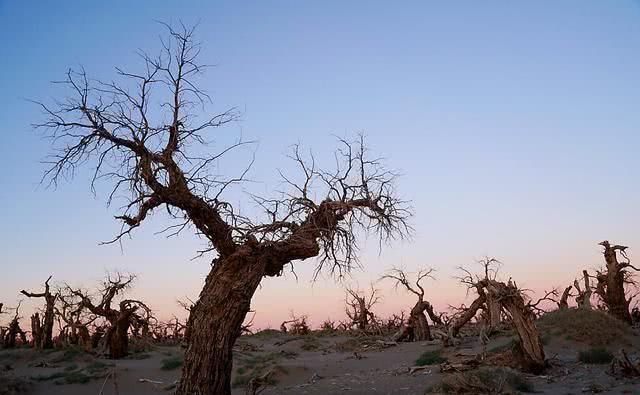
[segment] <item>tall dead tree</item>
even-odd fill
[[[55,308],[55,312],[60,328],[58,336],[58,342],[64,346],[73,345],[81,346],[86,351],[90,351],[92,348],[91,336],[89,330],[89,325],[93,323],[98,317],[88,312],[81,304],[81,299],[76,296],[69,286],[57,289],[57,302]]]
[[[411,283],[407,277],[406,273],[402,269],[392,268],[388,273],[382,276],[382,279],[389,279],[395,281],[395,289],[399,286],[404,287],[407,291],[416,295],[417,300],[410,312],[410,316],[408,322],[408,330],[410,340],[422,341],[427,340],[432,340],[431,333],[425,311],[430,311],[431,316],[435,316],[433,309],[430,303],[424,299],[425,291],[421,282],[427,278],[433,278],[432,274],[434,270],[430,269],[420,270],[416,275],[415,283]]]
[[[574,280],[574,286],[577,292],[576,299],[577,306],[582,309],[591,310],[592,308],[591,299],[592,291],[590,281],[590,277],[587,271],[583,269],[583,276],[584,288],[581,288],[578,279]]]
[[[620,245],[611,245],[608,240],[598,243],[605,248],[603,252],[606,266],[604,271],[597,271],[595,293],[601,298],[609,313],[615,317],[631,325],[632,321],[629,307],[632,297],[627,298],[625,287],[626,284],[633,284],[632,273],[628,270],[640,271],[640,270],[632,265],[629,258],[626,253],[628,247]],[[622,262],[619,261],[619,255],[622,259]]]
[[[24,290],[21,291],[22,294],[30,298],[44,298],[45,304],[43,319],[41,323],[39,316],[34,318],[38,321],[37,324],[32,316],[32,328],[37,328],[38,333],[36,342],[36,333],[32,333],[34,340],[34,347],[41,349],[48,349],[53,348],[53,331],[55,311],[54,311],[57,295],[51,292],[49,282],[53,276],[49,276],[44,285],[44,291],[39,293],[35,293]]]
[[[211,100],[198,86],[197,78],[206,67],[197,61],[201,48],[194,40],[194,30],[183,26],[178,30],[168,27],[170,40],[164,41],[160,56],[141,55],[144,65],[139,73],[117,69],[118,82],[94,82],[83,72],[69,72],[63,83],[69,87],[72,96],[51,105],[41,104],[48,119],[36,126],[48,130],[54,149],[51,167],[45,177],[53,184],[81,165],[93,164],[94,181],[112,182],[114,196],[129,195],[124,212],[116,218],[124,223],[122,231],[111,241],[116,242],[142,224],[155,210],[163,208],[178,221],[172,233],[193,227],[209,244],[205,251],[216,253],[203,288],[190,314],[188,342],[178,394],[231,394],[232,349],[249,308],[251,299],[263,278],[281,275],[286,264],[319,256],[318,271],[328,263],[337,274],[356,266],[356,230],[376,232],[383,241],[405,236],[410,229],[406,221],[411,214],[406,203],[397,197],[394,186],[395,173],[384,168],[380,159],[370,156],[362,137],[356,141],[341,140],[334,159],[336,170],[328,171],[317,168],[313,155],[304,156],[296,146],[291,156],[301,173],[298,178],[289,171],[281,173],[287,190],[275,198],[252,197],[266,215],[265,220],[253,221],[224,198],[229,189],[245,180],[250,165],[225,178],[216,166],[233,151],[249,143],[242,141],[215,148],[206,143],[213,140],[211,131],[238,119],[234,108],[211,116],[195,114]]]
[[[129,330],[140,317],[137,313],[140,308],[148,313],[149,309],[143,302],[136,300],[126,299],[119,301],[117,309],[113,307],[114,299],[130,287],[135,278],[133,275],[123,275],[117,272],[114,276],[108,275],[107,279],[103,282],[99,292],[101,294],[99,303],[95,303],[87,293],[77,289],[73,289],[72,293],[80,298],[80,306],[95,315],[103,318],[107,321],[109,325],[104,335],[104,343],[110,358],[117,359],[125,357],[128,353],[129,339]]]

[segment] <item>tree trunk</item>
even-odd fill
[[[226,259],[220,259],[213,267],[207,278],[199,299],[191,311],[190,324],[190,334],[181,377],[176,394],[181,395],[231,395],[232,349],[241,332],[242,324],[250,308],[251,299],[261,280],[264,272],[264,263],[260,264],[249,254],[241,255],[237,252]]]
[[[572,288],[571,284],[570,286],[566,287],[562,294],[558,304],[559,309],[563,310],[564,309],[568,309],[568,297],[570,292]]]
[[[451,323],[448,331],[448,335],[450,338],[457,337],[461,328],[475,316],[477,312],[482,306],[486,300],[484,293],[477,297],[468,308],[452,323]]]
[[[590,277],[587,271],[583,269],[584,290],[581,289],[579,284],[577,280],[574,281],[574,286],[579,294],[576,297],[576,302],[579,308],[589,310],[593,309],[590,301],[592,292],[590,282]]]
[[[423,301],[419,300],[416,304],[412,309],[410,315],[410,321],[409,325],[413,328],[414,340],[419,341],[428,341],[432,339],[428,322],[426,316],[424,312],[426,308],[427,303]]]
[[[536,374],[540,373],[546,368],[545,356],[538,331],[535,325],[535,315],[526,304],[519,290],[512,284],[507,285],[503,283],[492,280],[486,281],[487,292],[495,299],[500,301],[502,307],[509,313],[513,325],[518,333],[519,339],[520,363],[525,371]]]
[[[37,349],[42,349],[43,341],[43,330],[40,319],[39,313],[36,313],[31,316],[31,335],[33,344],[32,346]]]
[[[128,341],[129,315],[125,317],[119,317],[111,323],[111,325],[106,334],[106,344],[110,358],[115,359],[120,359],[126,357],[128,353]]]
[[[45,349],[49,349],[54,348],[53,337],[54,318],[55,318],[54,310],[55,296],[51,304],[47,298],[47,303],[44,315],[44,318],[42,328],[43,333],[42,348]]]
[[[487,295],[487,301],[486,299],[488,321],[490,332],[498,328],[501,322],[501,315],[502,311],[500,303],[489,295]]]
[[[612,246],[607,242],[600,243],[605,247],[604,256],[606,264],[607,273],[598,273],[597,278],[598,284],[595,290],[602,299],[611,315],[631,325],[632,321],[631,315],[629,309],[629,304],[630,300],[627,300],[624,287],[625,281],[625,267],[619,263],[616,251],[619,250],[623,251],[627,247],[616,246]]]

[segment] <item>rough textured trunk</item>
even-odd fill
[[[499,327],[501,320],[501,315],[502,311],[501,306],[498,300],[496,300],[489,295],[487,295],[486,303],[487,311],[488,323],[490,331],[492,331]]]
[[[428,322],[424,311],[425,311],[428,303],[421,300],[420,299],[412,309],[410,315],[409,321],[409,325],[413,328],[414,340],[419,341],[428,341],[432,339]]]
[[[189,343],[186,350],[181,379],[176,394],[181,395],[231,395],[232,349],[241,331],[242,324],[250,308],[251,299],[262,278],[264,270],[253,256],[241,256],[237,253],[228,258],[217,262],[208,275],[198,301],[191,312]]]
[[[461,328],[474,317],[479,309],[485,304],[486,298],[484,293],[477,297],[469,307],[452,322],[448,330],[448,335],[450,338],[457,337],[459,333]]]
[[[428,302],[426,302],[426,311],[429,317],[432,321],[434,325],[443,325],[443,322],[440,316],[439,316],[435,313],[432,305]]]
[[[500,300],[501,305],[511,317],[512,324],[515,328],[519,337],[519,359],[523,370],[536,374],[540,373],[546,368],[545,356],[540,338],[535,322],[535,315],[526,304],[520,292],[514,285],[488,280],[486,283],[487,292],[493,296],[496,300]]]
[[[606,273],[598,273],[596,278],[598,283],[596,287],[596,292],[600,297],[606,306],[610,314],[619,319],[631,325],[632,321],[631,315],[629,309],[629,304],[630,300],[627,300],[624,287],[626,271],[625,268],[629,265],[619,263],[616,251],[620,251],[624,254],[625,247],[616,245],[612,246],[606,241],[599,244],[605,246],[604,256],[606,264]]]
[[[110,358],[115,359],[124,358],[128,353],[128,343],[129,316],[115,318],[106,334],[106,344]]]
[[[592,292],[590,282],[590,277],[587,271],[583,269],[584,289],[581,289],[579,284],[577,280],[574,281],[574,286],[579,294],[576,297],[576,302],[579,308],[588,310],[592,310],[591,299],[590,301]]]
[[[43,344],[43,330],[40,319],[39,313],[36,313],[31,316],[31,334],[33,346],[35,348],[41,349]]]
[[[572,288],[573,288],[570,284],[570,286],[566,287],[562,294],[560,299],[558,303],[558,308],[562,310],[564,309],[568,309],[568,300],[569,294]]]

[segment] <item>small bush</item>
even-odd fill
[[[611,362],[614,357],[612,353],[607,349],[603,347],[592,347],[592,348],[585,350],[580,351],[578,355],[578,361],[589,364],[606,364]]]
[[[174,370],[182,366],[183,364],[183,357],[181,356],[174,356],[162,360],[161,363],[161,369],[164,370]]]
[[[429,351],[425,352],[416,360],[415,364],[418,366],[433,365],[443,363],[447,361],[447,359],[441,356],[441,350],[437,350],[433,351]]]

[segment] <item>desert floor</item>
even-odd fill
[[[438,362],[415,372],[409,372],[423,353],[431,351],[452,363],[481,353],[483,349],[477,336],[467,336],[458,346],[443,348],[438,342],[386,343],[384,338],[313,334],[302,336],[283,334],[273,331],[265,331],[255,335],[241,337],[236,347],[234,367],[234,394],[245,394],[244,384],[252,377],[272,370],[273,383],[262,394],[423,394],[452,373],[441,373]],[[22,391],[6,389],[1,394],[24,393],[40,395],[75,394],[133,395],[170,394],[173,382],[179,378],[182,350],[179,346],[164,346],[154,345],[150,350],[133,354],[130,358],[118,361],[97,358],[74,350],[59,350],[44,353],[25,348],[0,351],[0,370],[4,370],[7,377],[29,382]],[[598,339],[581,338],[584,334],[547,328],[543,333],[546,354],[552,365],[544,375],[536,376],[517,373],[528,385],[519,389],[551,394],[578,394],[587,393],[640,394],[640,380],[615,377],[609,374],[610,364],[589,364],[578,361],[578,352],[589,348],[593,344],[604,344],[616,354],[622,346],[634,357],[640,356],[640,337],[637,330]],[[508,329],[488,342],[485,348],[487,356],[507,350],[514,335]],[[589,328],[599,330],[608,328]]]

